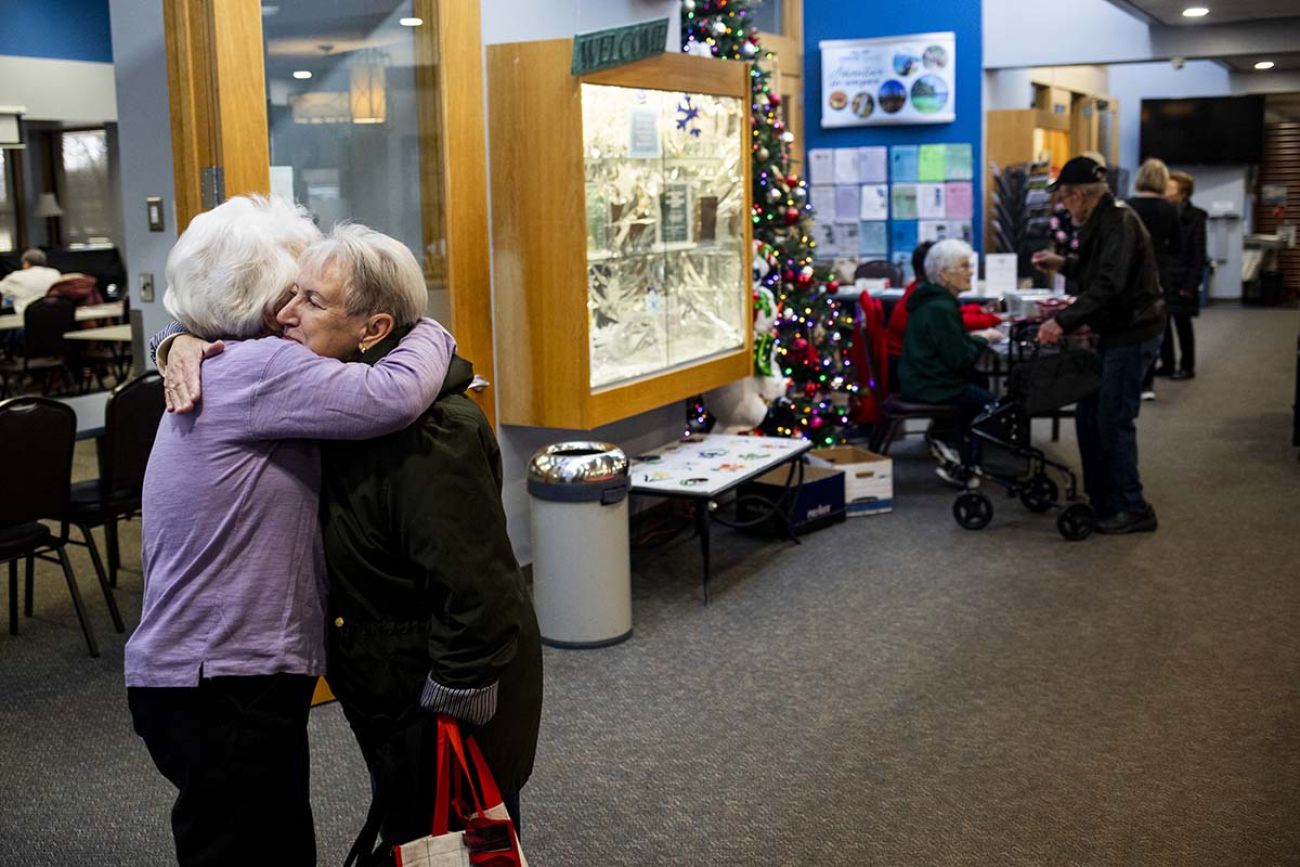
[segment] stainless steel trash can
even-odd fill
[[[527,486],[531,499],[534,604],[543,642],[554,647],[588,648],[612,645],[631,637],[630,560],[628,528],[628,457],[617,447],[600,441],[559,442],[536,451],[529,463]]]

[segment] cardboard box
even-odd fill
[[[822,463],[843,471],[845,478],[845,497],[847,513],[852,516],[875,514],[892,511],[893,497],[893,470],[892,459],[855,446],[837,446],[812,452],[809,459],[815,463]]]
[[[759,521],[749,529],[784,537],[781,519],[771,513],[773,505],[782,505],[788,508],[791,531],[798,536],[845,520],[845,474],[838,469],[808,465],[804,467],[803,481],[795,492],[793,481],[788,492],[785,487],[790,470],[788,466],[782,466],[743,484],[738,491],[737,516],[740,521],[756,521],[767,514],[768,520]],[[794,482],[798,481],[797,468]]]

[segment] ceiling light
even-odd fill
[[[398,22],[401,26],[410,27],[417,27],[423,25],[423,19],[418,17],[402,17]]]
[[[292,73],[293,78],[301,80],[309,79],[313,77],[313,72],[306,70],[297,70]]]
[[[1197,6],[1185,8],[1182,12],[1183,17],[1194,18],[1204,17],[1209,14],[1209,9],[1206,7]]]
[[[1268,70],[1274,68],[1275,64],[1273,61],[1264,60],[1266,61],[1260,61],[1254,64],[1254,68],[1257,70]]]

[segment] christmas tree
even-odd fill
[[[814,215],[806,183],[793,168],[790,150],[793,138],[781,118],[781,96],[771,88],[772,72],[763,65],[774,56],[760,48],[757,28],[751,25],[753,3],[743,0],[684,0],[681,17],[683,52],[751,62],[752,101],[753,197],[752,223],[755,246],[755,305],[775,307],[775,324],[770,333],[755,334],[755,372],[762,376],[774,375],[786,377],[786,395],[773,403],[762,426],[763,433],[811,439],[821,446],[843,442],[858,381],[849,359],[854,323],[853,306],[835,299],[838,283],[828,274],[818,275],[813,263],[812,223]]]

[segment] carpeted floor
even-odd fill
[[[546,651],[546,702],[538,765],[523,798],[525,840],[533,867],[625,865],[1255,865],[1300,864],[1300,465],[1289,443],[1295,369],[1296,311],[1214,308],[1199,319],[1201,370],[1191,383],[1160,382],[1158,402],[1142,406],[1142,472],[1162,525],[1155,535],[1064,543],[1049,516],[1033,516],[1012,500],[996,499],[993,523],[981,533],[960,530],[949,515],[953,492],[939,483],[916,438],[896,445],[896,511],[814,533],[800,546],[717,532],[713,604],[701,605],[697,544],[688,539],[634,555],[635,636],[626,644],[595,652]],[[131,731],[120,678],[124,636],[114,634],[84,555],[75,563],[105,653],[89,660],[57,569],[40,570],[36,614],[16,637],[0,633],[0,865],[146,865],[170,863],[169,792]],[[339,864],[367,803],[366,775],[336,705],[312,713],[313,781],[321,864]],[[139,614],[140,575],[128,570],[118,594],[129,623]],[[1052,452],[1078,464],[1068,430]],[[77,472],[93,474],[93,451],[82,447]],[[138,545],[137,523],[124,532],[126,551]]]

